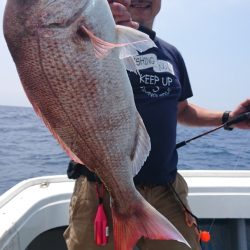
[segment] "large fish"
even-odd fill
[[[42,119],[59,143],[72,159],[80,163],[84,163],[101,178],[112,198],[112,209],[114,229],[115,250],[131,250],[139,238],[144,237],[154,239],[174,239],[188,244],[182,236],[169,221],[146,202],[136,189],[133,182],[133,176],[137,174],[150,151],[150,139],[135,106],[132,89],[124,65],[120,58],[132,53],[136,46],[140,51],[153,45],[149,42],[138,43],[135,41],[150,40],[144,34],[128,28],[116,26],[106,0],[8,0],[4,16],[4,34],[25,91],[35,111]],[[128,43],[132,44],[130,52],[122,51],[118,48],[112,49],[117,43],[122,46]],[[127,67],[134,68],[128,59]]]

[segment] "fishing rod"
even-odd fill
[[[176,149],[177,149],[184,146],[190,142],[196,139],[206,135],[222,128],[229,127],[233,125],[250,119],[250,107],[248,106],[247,110],[249,111],[244,113],[243,113],[232,119],[215,128],[205,132],[192,138],[188,140],[185,140],[177,144],[176,145]],[[200,238],[200,242],[208,243],[210,240],[211,239],[210,232],[215,221],[215,218],[214,218],[210,226],[208,231],[204,230],[200,230],[198,226],[197,227],[198,231],[199,229]],[[198,221],[198,219],[193,213],[188,210],[184,204],[183,205],[185,210]]]
[[[201,134],[191,138],[192,139],[185,140],[181,142],[176,144],[176,149],[177,149],[184,146],[190,142],[194,140],[204,136],[220,129],[224,127],[229,127],[233,125],[250,119],[250,112],[245,112],[232,119],[217,127],[211,130],[205,132]]]

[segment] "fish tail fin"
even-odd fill
[[[113,218],[114,238],[115,250],[132,250],[135,245],[139,239],[143,237],[156,240],[176,240],[185,244],[189,247],[191,246],[188,243],[178,230],[170,223],[170,221],[161,214],[147,202],[144,199],[141,203],[141,205],[136,208],[135,211],[128,216],[120,215],[116,213],[115,209],[112,208],[112,214]]]

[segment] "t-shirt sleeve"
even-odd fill
[[[193,96],[193,94],[189,78],[186,66],[184,60],[182,56],[178,50],[176,50],[177,61],[178,63],[180,74],[180,81],[182,88],[181,94],[179,100],[179,101],[183,101]]]

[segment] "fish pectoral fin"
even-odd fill
[[[81,31],[85,32],[89,37],[93,46],[94,50],[94,52],[97,58],[101,59],[107,56],[112,49],[119,46],[118,45],[118,44],[108,42],[101,39],[96,36],[88,29],[84,26],[80,26]]]
[[[114,48],[120,48],[119,55],[119,59],[124,59],[138,55],[138,51],[141,52],[153,47],[156,47],[155,43],[153,42],[147,34],[131,28],[119,25],[116,25],[117,41],[116,43],[104,41],[96,36],[88,29],[84,25],[80,26],[80,30],[86,33],[89,37],[93,46],[95,54],[97,58],[101,59],[108,55],[110,51]],[[129,71],[137,71],[135,67],[134,61],[130,59],[125,62],[125,65]]]
[[[124,250],[133,249],[139,239],[142,237],[155,240],[176,240],[185,244],[189,247],[191,246],[188,243],[178,230],[174,227],[168,219],[161,214],[147,202],[142,198],[141,201],[133,204],[135,205],[134,211],[130,210],[129,212],[130,214],[129,216],[119,215],[113,207],[112,210],[114,239],[115,248],[113,249],[120,250]]]

